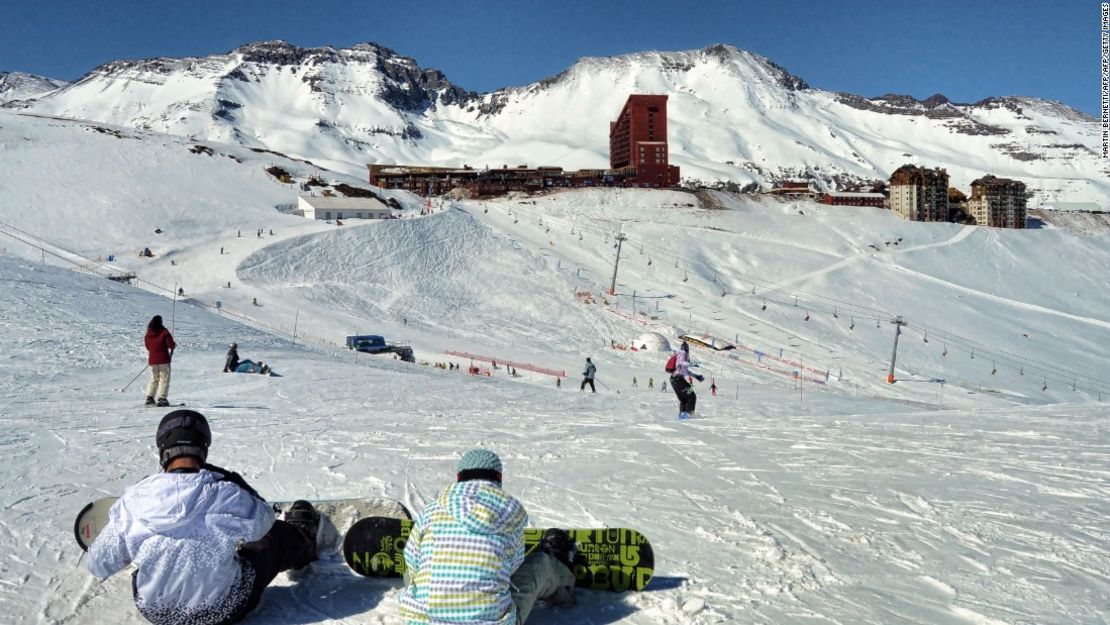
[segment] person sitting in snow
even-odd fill
[[[404,549],[406,586],[398,596],[402,617],[410,623],[465,623],[473,625],[524,625],[538,598],[552,604],[572,603],[575,577],[571,569],[576,547],[566,530],[548,529],[537,551],[525,558],[524,529],[529,520],[522,504],[502,489],[502,461],[493,451],[473,448],[457,462],[456,483],[449,486],[416,517]]]
[[[236,373],[255,373],[267,375],[271,372],[271,367],[261,361],[257,362],[252,361],[249,359],[243,359],[234,370]]]
[[[177,410],[165,415],[157,428],[156,440],[162,472],[152,475],[128,488],[109,511],[109,522],[88,548],[87,568],[96,578],[105,579],[134,563],[136,568],[130,585],[138,612],[155,625],[229,625],[240,621],[259,604],[263,590],[282,571],[305,567],[317,558],[316,545],[319,517],[309,501],[296,501],[279,521],[271,506],[236,473],[205,463],[211,442],[210,426],[203,414],[190,410]]]

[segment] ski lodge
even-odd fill
[[[586,169],[568,172],[561,167],[531,167],[525,166],[477,169],[464,165],[460,168],[413,165],[369,164],[369,184],[385,189],[402,189],[427,198],[452,192],[473,198],[502,196],[512,192],[531,193],[554,188],[610,187],[673,188],[680,183],[680,168],[669,164],[669,150],[667,138],[667,95],[644,95],[634,94],[629,96],[616,121],[611,122],[609,127],[610,169]]]
[[[309,219],[329,220],[358,219],[388,219],[392,217],[391,210],[386,204],[375,198],[338,197],[323,196],[298,196],[297,210],[305,217]]]

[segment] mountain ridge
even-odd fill
[[[899,93],[870,97],[818,89],[766,57],[722,43],[685,51],[645,51],[606,57],[582,57],[564,71],[537,82],[480,93],[454,83],[442,72],[371,41],[348,47],[301,47],[279,40],[250,42],[219,55],[108,62],[69,85],[4,105],[37,113],[102,122],[276,150],[353,174],[364,172],[367,163],[394,162],[457,165],[464,163],[561,165],[568,168],[604,168],[608,161],[608,125],[630,93],[665,93],[670,96],[668,113],[671,157],[689,183],[771,184],[782,179],[807,178],[830,190],[884,178],[905,162],[950,168],[956,187],[987,173],[1026,180],[1044,199],[1074,199],[1110,203],[1110,167],[1097,160],[1097,128],[1092,118],[1060,102],[1019,96],[992,97],[964,105],[937,93],[923,100]]]

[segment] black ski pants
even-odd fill
[[[260,540],[242,545],[238,551],[238,556],[243,562],[243,566],[253,569],[255,577],[248,600],[227,623],[239,623],[259,604],[263,591],[276,577],[278,573],[306,566],[316,559],[315,537],[309,537],[299,528],[282,520],[276,520],[268,533]]]
[[[592,392],[596,393],[596,389],[594,385],[594,380],[591,378],[584,378],[582,382],[580,387],[580,391],[584,389],[588,383],[590,387]]]
[[[692,387],[685,377],[675,375],[671,377],[671,385],[679,401],[680,412],[694,413],[696,404],[696,395]]]

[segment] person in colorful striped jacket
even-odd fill
[[[464,454],[457,465],[457,481],[448,487],[417,516],[404,549],[406,586],[398,596],[402,615],[410,625],[461,623],[472,625],[522,625],[538,598],[552,604],[573,603],[572,590],[576,580],[568,564],[573,561],[574,547],[565,532],[550,529],[544,540],[545,551],[538,551],[525,559],[524,529],[528,522],[526,510],[520,502],[502,489],[502,462],[493,451],[474,449]]]

